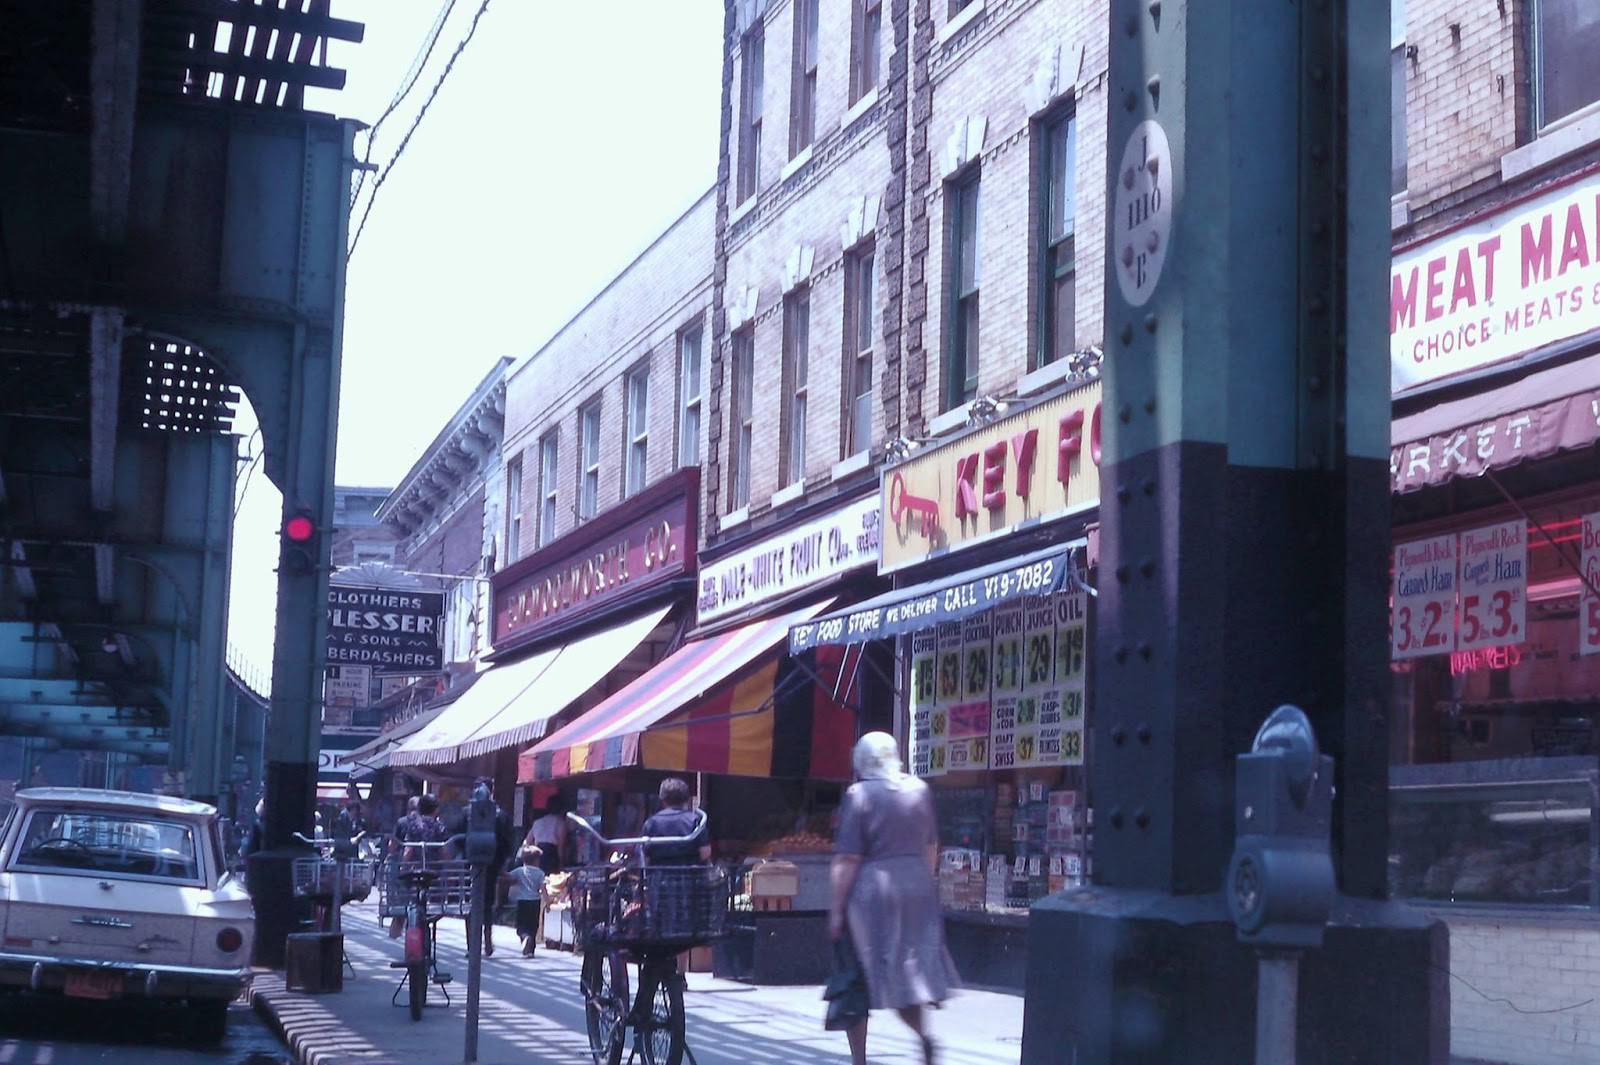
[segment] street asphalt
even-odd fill
[[[230,1009],[228,1034],[220,1046],[198,1045],[185,1029],[180,1010],[152,1009],[141,1005],[90,1003],[74,1000],[4,996],[0,998],[0,1065],[84,1065],[114,1062],[118,1065],[286,1065],[292,1060],[283,1044],[249,1005],[237,1004]]]

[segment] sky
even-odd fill
[[[352,220],[353,235],[377,175],[384,179],[348,268],[336,484],[391,487],[401,478],[498,357],[533,352],[715,180],[720,96],[722,8],[721,0],[609,0],[571,4],[545,0],[361,0],[333,0],[333,14],[366,24],[362,44],[331,43],[328,62],[349,72],[344,90],[307,92],[307,107],[374,124],[395,96],[441,10],[451,9],[434,50],[410,94],[378,127],[370,158],[383,169],[368,178]],[[280,498],[263,474],[241,465],[229,638],[253,663],[270,664]],[[391,160],[480,8],[480,24],[391,171]],[[245,408],[236,424],[243,437],[254,429],[254,414]],[[368,136],[356,139],[357,156],[366,156]]]

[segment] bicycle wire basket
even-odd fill
[[[375,874],[373,863],[359,859],[336,860],[330,857],[303,857],[294,859],[292,865],[294,896],[327,899],[332,899],[337,879],[341,902],[362,902],[369,897],[374,886]]]
[[[584,867],[577,870],[570,886],[571,913],[576,947],[603,946],[686,949],[711,942],[725,935],[729,905],[729,881],[725,871],[715,866],[663,866],[638,868]]]
[[[379,912],[381,917],[403,917],[415,893],[412,885],[404,878],[404,874],[425,869],[437,877],[426,889],[426,904],[431,917],[465,917],[469,914],[474,894],[474,878],[471,866],[464,860],[413,862],[385,862],[382,878],[378,879],[379,895]]]

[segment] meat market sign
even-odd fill
[[[328,630],[326,646],[326,664],[332,666],[368,666],[377,675],[418,675],[443,671],[443,654],[440,639],[444,609],[444,594],[439,591],[330,584],[328,595]]]
[[[1392,261],[1390,322],[1391,386],[1395,393],[1492,364],[1595,329],[1600,316],[1600,174],[1590,174],[1403,252]]]
[[[912,564],[988,541],[1020,528],[1085,511],[1098,504],[1102,384],[1096,380],[995,421],[950,442],[920,452],[881,474],[880,495],[883,525],[880,573],[886,574]]]
[[[614,602],[694,572],[697,537],[698,468],[688,468],[603,514],[493,577],[493,641],[496,652],[518,646],[572,624]]]

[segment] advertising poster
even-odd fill
[[[951,710],[960,703],[962,691],[962,625],[958,621],[938,626],[936,642],[935,691],[934,705],[930,713],[928,776],[938,776],[948,772],[951,735]]]
[[[1075,588],[1057,593],[1055,597],[1055,683],[1063,687],[1084,686],[1086,655],[1087,594],[1081,589]]]
[[[961,668],[960,703],[950,711],[947,764],[950,771],[989,767],[989,746],[990,735],[993,635],[991,612],[985,611],[967,618],[961,625]]]
[[[1459,617],[1457,651],[1467,651],[1522,642],[1526,633],[1527,546],[1525,521],[1520,519],[1464,532],[1459,536]]]
[[[1595,593],[1600,590],[1600,512],[1584,516],[1582,524],[1581,565],[1585,587],[1580,599],[1580,626],[1579,655],[1600,654],[1600,596]]]
[[[910,753],[911,771],[918,776],[927,776],[929,771],[931,732],[931,717],[935,703],[935,674],[937,651],[937,632],[931,628],[913,634],[911,638],[912,688]]]
[[[1401,659],[1446,653],[1456,650],[1454,617],[1457,571],[1456,559],[1457,535],[1445,535],[1396,545],[1394,552],[1393,598],[1391,619],[1392,659]]]
[[[948,771],[988,768],[991,706],[987,701],[963,704],[950,708],[947,765]]]
[[[993,666],[990,768],[1002,769],[1015,767],[1017,712],[1023,686],[1023,663],[1025,632],[1025,616],[1021,603],[998,608],[993,612]]]
[[[1039,690],[1050,686],[1054,679],[1054,656],[1055,624],[1054,607],[1050,597],[1030,597],[1025,602],[1024,689]]]

